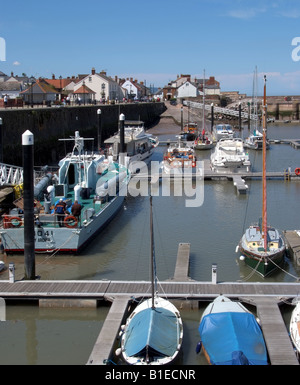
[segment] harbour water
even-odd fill
[[[257,221],[261,215],[261,180],[246,181],[249,187],[247,194],[238,195],[232,181],[204,181],[204,202],[200,207],[185,207],[187,196],[153,196],[155,249],[158,279],[163,280],[172,278],[174,272],[178,245],[181,241],[191,243],[190,264],[190,275],[192,279],[203,281],[211,281],[211,264],[216,263],[218,267],[218,281],[287,282],[295,282],[300,275],[300,267],[287,257],[282,270],[267,278],[263,278],[254,273],[240,261],[235,249],[245,229],[249,224]],[[82,309],[40,309],[34,304],[7,306],[6,322],[0,322],[0,332],[2,340],[0,347],[0,363],[7,364],[85,364],[95,342],[108,310],[107,306],[92,310]],[[80,255],[36,255],[36,272],[42,279],[99,280],[103,279],[122,280],[149,280],[149,243],[150,239],[149,214],[149,196],[128,196],[125,200],[124,206],[114,219]],[[292,230],[300,228],[299,216],[300,210],[300,181],[267,180],[268,208],[268,222],[280,230]],[[182,364],[207,364],[202,354],[196,355],[195,350],[198,339],[198,323],[205,305],[201,305],[200,309],[182,310],[185,329]],[[290,167],[292,171],[300,165],[300,151],[287,144],[272,144],[267,152],[267,171],[282,171]],[[268,138],[273,139],[300,138],[300,125],[292,124],[274,124],[268,126]],[[178,127],[169,119],[162,119],[160,123],[149,132],[159,133],[161,140],[173,139]],[[6,258],[5,263],[14,262],[16,267],[16,279],[22,279],[24,272],[24,256],[11,255]],[[253,171],[261,171],[261,152],[249,150]],[[153,156],[152,160],[161,161],[165,147],[158,146]],[[209,159],[210,151],[198,152],[198,159]],[[1,274],[0,279],[8,279],[8,270]],[[245,137],[249,130],[245,127],[240,136]],[[288,324],[290,305],[285,316]]]

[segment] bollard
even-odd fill
[[[217,264],[212,264],[212,284],[217,284]]]
[[[9,281],[10,283],[14,283],[15,281],[15,267],[14,263],[10,262],[12,263],[9,263]]]

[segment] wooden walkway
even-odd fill
[[[179,243],[176,266],[173,279],[159,283],[159,295],[172,300],[179,300],[183,303],[187,300],[201,300],[210,301],[222,294],[235,300],[248,302],[257,307],[257,312],[260,319],[270,359],[271,365],[299,365],[298,361],[279,309],[279,303],[298,296],[300,292],[300,283],[261,283],[217,282],[217,265],[212,265],[212,282],[201,282],[192,280],[188,275],[189,263],[190,243]],[[37,280],[35,281],[0,281],[0,297],[7,299],[32,299],[39,300],[42,306],[46,306],[47,302],[56,306],[62,301],[65,307],[68,300],[73,307],[77,299],[81,307],[86,300],[90,307],[93,298],[96,307],[98,301],[103,300],[111,301],[112,305],[87,363],[89,365],[102,365],[112,358],[113,351],[120,327],[124,323],[133,297],[137,299],[151,297],[151,283],[147,281],[115,281],[111,280],[95,281],[49,281]]]
[[[0,297],[7,299],[54,299],[58,298],[83,299],[92,299],[103,300],[123,296],[129,298],[133,296],[137,298],[150,295],[150,282],[146,281],[115,281],[111,280],[99,281],[48,281],[38,280],[36,281],[19,281],[12,283],[5,281],[0,281]],[[258,297],[263,296],[281,298],[293,298],[299,295],[300,291],[300,283],[253,283],[231,282],[219,282],[215,284],[208,282],[191,281],[187,282],[181,282],[171,280],[158,283],[164,296],[174,299],[191,299],[200,300],[204,298],[213,298],[221,294],[236,298],[241,296]]]

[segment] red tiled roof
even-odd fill
[[[74,94],[96,94],[96,92],[95,92],[89,88],[85,85],[82,85],[80,88],[75,91],[74,90]]]
[[[75,82],[75,79],[61,78],[63,79],[44,79],[47,83],[53,86],[58,89],[63,88],[64,88],[68,85],[74,80]]]
[[[32,87],[32,89],[38,86],[43,93],[56,93],[59,91],[51,85],[47,83],[44,79],[39,79],[41,80],[36,81],[36,83],[32,83],[34,84],[25,90],[20,93],[27,93]],[[35,93],[37,92],[32,91]]]

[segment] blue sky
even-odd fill
[[[221,91],[236,91],[252,95],[253,74],[256,66],[259,74],[259,95],[263,90],[263,74],[267,74],[267,94],[272,95],[287,95],[300,94],[300,0],[105,0],[50,0],[15,0],[11,2],[0,0],[0,38],[5,41],[5,61],[0,60],[0,71],[8,74],[12,71],[19,75],[24,73],[38,77],[67,76],[90,73],[93,66],[97,72],[105,69],[109,76],[132,77],[158,87],[162,87],[181,74],[189,74],[193,77],[202,77],[204,69],[207,77],[214,76],[221,84]],[[297,37],[296,45],[292,46],[292,40]]]

